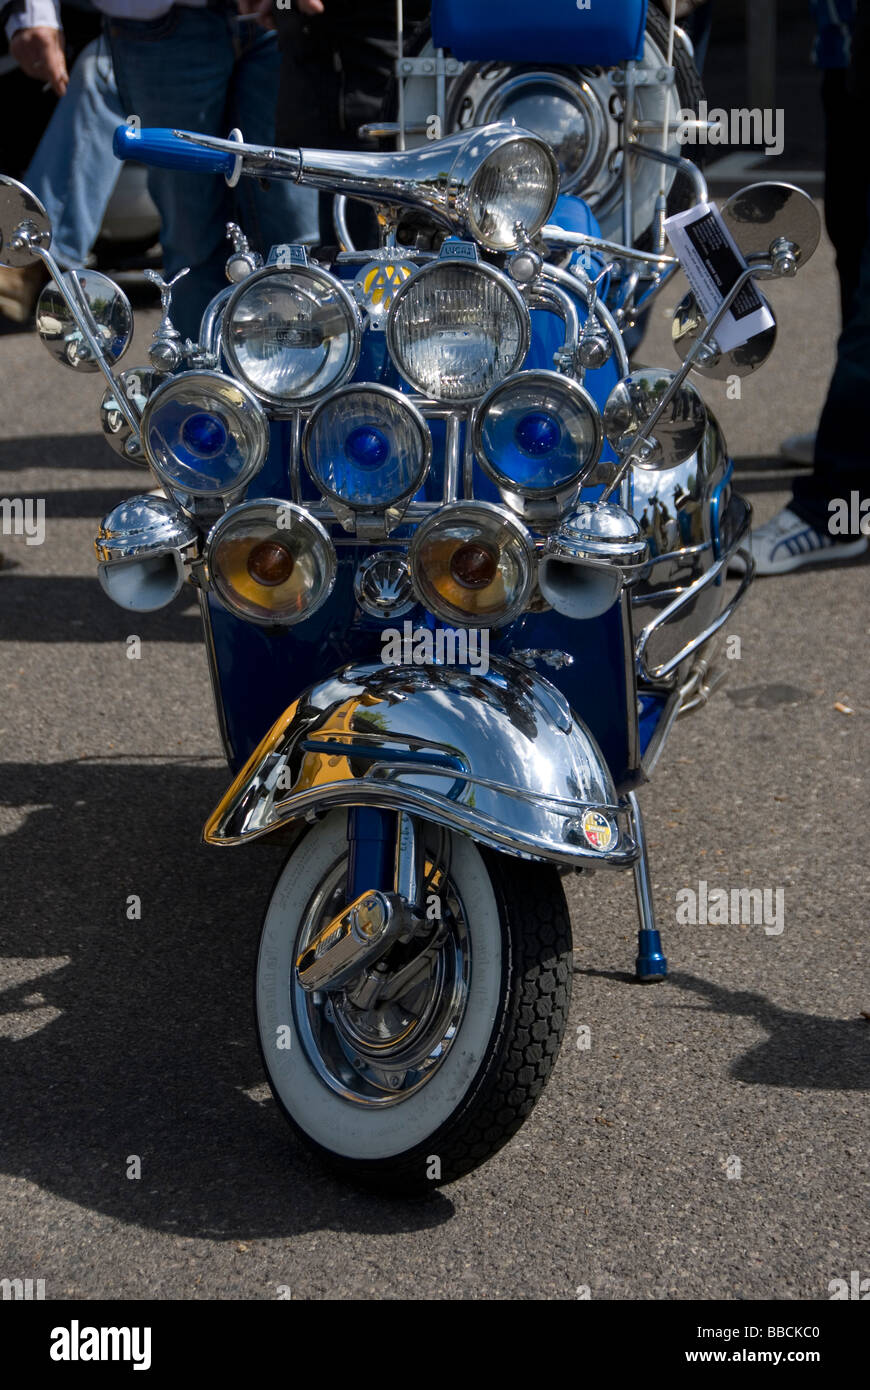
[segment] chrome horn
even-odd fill
[[[539,563],[538,580],[542,597],[560,614],[575,619],[594,618],[607,611],[617,599],[624,585],[637,577],[647,558],[647,543],[635,518],[619,506],[607,503],[588,503],[580,506],[547,541]]]
[[[116,157],[175,168],[208,166],[223,173],[232,184],[241,176],[289,179],[336,194],[358,198],[386,208],[408,208],[423,211],[452,232],[471,236],[492,251],[515,250],[547,222],[558,196],[559,170],[554,154],[544,139],[509,122],[499,122],[459,133],[412,151],[372,153],[266,147],[179,130],[116,128],[113,147]]]
[[[151,612],[166,606],[181,592],[185,577],[185,562],[196,558],[199,551],[198,531],[173,501],[158,495],[136,495],[119,504],[102,521],[94,544],[99,562],[98,575],[103,590],[119,607],[136,612]]]

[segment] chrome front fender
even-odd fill
[[[506,853],[568,865],[629,865],[639,853],[630,833],[628,806],[620,804],[602,753],[559,691],[530,669],[507,660],[493,659],[486,675],[467,667],[352,665],[310,688],[285,711],[252,755],[207,822],[203,838],[211,845],[236,845],[335,807],[367,804],[414,813]]]

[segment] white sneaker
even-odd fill
[[[756,573],[760,575],[782,574],[815,562],[840,561],[859,556],[867,550],[868,542],[866,537],[861,537],[853,542],[836,542],[832,537],[813,528],[789,509],[785,508],[767,523],[753,530],[751,536],[751,552],[756,561]],[[743,573],[746,565],[738,555],[729,562],[729,570],[735,573]]]
[[[791,462],[812,466],[814,462],[814,455],[816,431],[808,433],[790,436],[781,443],[779,450],[780,455]]]

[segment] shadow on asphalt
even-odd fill
[[[130,613],[110,602],[103,593],[95,572],[91,578],[64,576],[36,576],[22,572],[19,564],[13,561],[0,568],[0,641],[60,643],[78,642],[124,642],[132,631],[144,641],[194,643],[201,642],[202,629],[195,595],[189,586],[166,608],[150,613]]]
[[[7,475],[16,471],[45,469],[58,470],[131,470],[141,477],[141,491],[150,491],[156,484],[156,480],[147,467],[136,465],[119,457],[110,446],[102,433],[10,437],[0,440],[0,474]],[[117,493],[110,505],[129,493],[116,487],[111,490]],[[59,494],[60,498],[79,495],[74,492]],[[98,497],[101,493],[94,489],[94,495]]]
[[[698,995],[706,1000],[709,1011],[752,1019],[768,1031],[769,1037],[753,1047],[729,1067],[729,1076],[746,1083],[797,1089],[870,1090],[870,1024],[867,1020],[827,1018],[781,1008],[762,995],[747,991],[736,991],[686,973],[672,972],[657,989],[666,990],[667,985]],[[636,981],[624,972],[584,969],[574,973],[623,983]]]
[[[157,1231],[219,1239],[279,1237],[326,1228],[376,1234],[429,1229],[451,1218],[454,1204],[440,1193],[421,1203],[362,1194],[334,1180],[298,1142],[267,1093],[253,1027],[252,974],[262,912],[285,851],[264,846],[222,851],[200,845],[199,828],[230,780],[225,770],[203,761],[107,761],[0,765],[0,804],[19,810],[21,824],[4,838],[4,868],[0,884],[0,948],[15,984],[0,995],[0,1060],[4,1095],[0,1158],[3,1169],[84,1207]],[[142,1158],[142,1180],[126,1178],[129,1155]],[[128,895],[141,898],[141,920],[126,919]]]

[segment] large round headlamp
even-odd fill
[[[444,258],[419,268],[395,294],[387,322],[387,345],[402,375],[425,396],[449,404],[474,401],[518,368],[528,352],[531,332],[529,310],[515,286],[507,277],[487,264]]]
[[[513,620],[527,605],[535,578],[535,546],[523,525],[506,510],[489,503],[474,501],[452,504],[435,513],[417,529],[409,551],[413,587],[420,601],[441,619],[455,626],[502,626]]]
[[[398,391],[379,385],[354,385],[343,388],[315,409],[307,424],[302,442],[303,457],[311,476],[324,493],[356,511],[382,511],[415,495],[425,478],[431,457],[431,436],[425,420],[417,408]]]
[[[259,624],[290,626],[309,618],[329,596],[336,578],[336,554],[331,539],[319,521],[297,505],[274,499],[248,501],[227,511],[213,527],[207,539],[205,553],[209,581],[224,605],[239,617]]]
[[[311,403],[339,385],[352,374],[359,356],[361,337],[359,315],[350,295],[335,276],[317,267],[302,264],[290,267],[267,267],[244,280],[228,300],[223,319],[222,338],[224,352],[233,372],[246,382],[259,398],[276,409]]]
[[[492,389],[478,407],[473,424],[474,450],[489,477],[503,490],[523,497],[538,498],[577,490],[595,467],[603,433],[598,409],[589,393],[572,379],[547,370],[520,372]]]
[[[184,372],[161,385],[148,400],[141,419],[141,437],[147,458],[158,478],[173,490],[194,497],[228,496],[243,490],[261,468],[268,450],[269,432],[266,416],[253,394],[230,377],[215,371]]]

